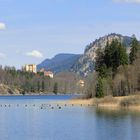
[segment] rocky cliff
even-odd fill
[[[116,39],[120,41],[123,45],[127,47],[127,49],[128,53],[130,49],[130,45],[132,41],[132,37],[125,36],[121,36],[123,35],[112,33],[114,34],[110,34],[95,40],[95,41],[89,44],[86,48],[84,53],[73,66],[71,70],[83,76],[89,75],[87,74],[93,71],[94,71],[95,62],[96,54],[96,50],[99,48],[105,48],[105,47],[107,43],[108,42],[112,42],[112,40]]]

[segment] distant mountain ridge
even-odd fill
[[[75,61],[76,63],[81,56],[80,54],[74,54],[60,53],[62,54],[58,54],[51,59],[47,59],[42,62],[41,64],[37,65],[37,69],[40,70],[41,68],[45,68],[45,70],[50,70],[54,72],[54,73],[58,73],[64,71],[70,71],[70,70],[75,63]]]

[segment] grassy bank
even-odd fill
[[[134,95],[132,96],[115,97],[109,96],[99,99],[95,98],[89,99],[73,99],[69,101],[65,102],[68,104],[79,105],[83,105],[87,106],[89,105],[98,107],[102,108],[111,109],[130,109],[139,110],[140,112],[140,95]]]

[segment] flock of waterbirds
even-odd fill
[[[81,104],[77,105],[71,104],[53,104],[55,103],[51,104],[52,103],[48,104],[44,103],[45,104],[0,104],[0,108],[7,108],[18,107],[16,108],[22,107],[27,108],[36,107],[40,107],[38,108],[42,110],[43,109],[63,109],[64,107],[68,107],[81,106],[79,107],[92,106],[90,104],[86,105]]]

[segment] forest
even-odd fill
[[[125,46],[117,40],[113,40],[111,43],[107,43],[105,48],[103,49],[98,48],[97,53],[95,68],[95,72],[89,76],[88,85],[86,88],[86,93],[87,97],[91,98],[92,97],[102,98],[102,97],[111,95],[112,96],[125,96],[129,95],[138,94],[140,91],[140,44],[138,40],[134,37],[131,44],[131,48],[129,54],[127,51]]]
[[[4,69],[1,65],[0,67],[0,93],[2,94],[6,94],[2,92],[7,92],[11,94],[33,94],[35,93],[40,94],[50,94],[55,93],[53,94],[64,93],[62,94],[71,93],[81,93],[83,89],[78,85],[77,84],[79,77],[73,73],[68,72],[64,72],[54,76],[56,77],[52,79],[50,78],[45,76],[41,73],[33,74],[35,73],[25,72],[20,70],[16,70],[16,68],[15,67],[11,67],[5,66]],[[4,90],[1,90],[2,89]]]

